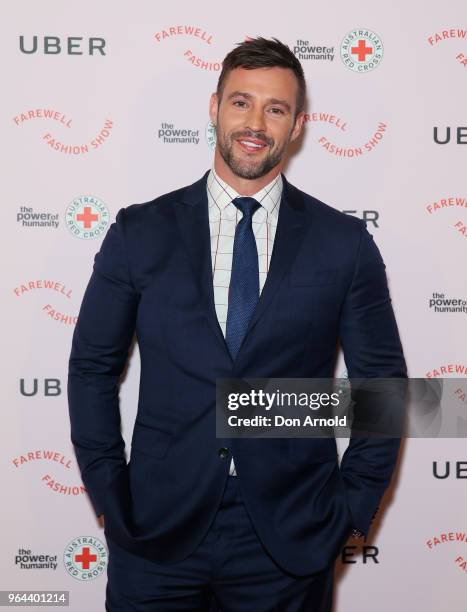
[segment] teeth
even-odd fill
[[[265,145],[262,145],[258,144],[247,141],[239,141],[243,144],[247,146],[258,148],[260,148]]]

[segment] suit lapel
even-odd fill
[[[263,314],[278,290],[281,282],[293,262],[301,244],[307,226],[306,221],[305,207],[300,193],[287,182],[284,176],[282,176],[284,184],[276,231],[268,274],[255,310],[249,323],[243,344]],[[240,346],[239,355],[241,350]]]
[[[186,249],[198,288],[201,302],[205,310],[209,324],[223,347],[231,363],[232,361],[223,333],[218,320],[215,308],[212,266],[207,189],[206,184],[209,170],[200,180],[188,187],[183,193],[181,200],[176,202],[175,209],[177,221],[183,243]]]
[[[175,203],[176,217],[183,243],[186,248],[209,324],[233,364],[223,333],[218,321],[215,306],[212,267],[208,204],[206,184],[209,171],[200,180],[185,189],[180,200]],[[306,210],[300,192],[287,182],[283,175],[284,186],[269,270],[260,298],[251,318],[246,334],[235,360],[238,361],[244,344],[276,293],[283,278],[290,267],[300,247],[306,228]]]

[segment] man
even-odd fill
[[[218,135],[213,168],[194,184],[145,203],[120,209],[102,244],[81,306],[70,358],[68,386],[72,438],[82,476],[97,514],[104,514],[109,556],[106,610],[207,610],[212,597],[221,611],[330,611],[334,561],[354,528],[366,536],[373,515],[390,480],[399,449],[399,440],[352,439],[339,468],[335,439],[217,439],[215,435],[215,391],[217,378],[280,377],[333,377],[337,339],[341,341],[349,377],[406,377],[406,367],[386,283],[385,267],[378,250],[362,222],[341,213],[292,186],[281,173],[287,148],[301,133],[304,117],[305,83],[302,67],[289,48],[275,39],[256,38],[240,44],[226,56],[217,89],[210,102],[210,115]],[[141,358],[140,394],[129,465],[125,460],[118,402],[118,384],[135,331]]]

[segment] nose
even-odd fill
[[[252,105],[246,118],[247,126],[251,131],[257,132],[266,130],[265,117],[262,109],[258,106]]]

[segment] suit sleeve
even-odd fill
[[[93,271],[84,294],[73,336],[68,373],[68,400],[71,429],[71,437],[82,478],[88,492],[96,514],[102,514],[102,500],[106,489],[126,467],[125,444],[120,429],[119,392],[119,378],[123,371],[128,355],[128,351],[135,329],[138,295],[131,281],[125,244],[125,209],[121,209],[110,227],[94,260]]]
[[[360,240],[353,278],[345,299],[341,318],[340,337],[349,378],[407,378],[407,370],[388,288],[384,262],[373,238],[362,221]],[[346,487],[347,498],[354,526],[366,535],[381,498],[388,486],[396,464],[400,443],[400,438],[371,438],[355,437],[351,436],[348,447],[342,459],[341,469]]]

